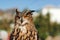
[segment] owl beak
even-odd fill
[[[21,22],[22,24],[23,20],[21,17]]]

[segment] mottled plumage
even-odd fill
[[[37,31],[33,22],[32,13],[34,11],[29,10],[25,10],[22,12],[17,11],[17,8],[16,10],[15,22],[15,26],[10,36],[10,40],[38,40],[38,38],[37,33],[38,35]]]

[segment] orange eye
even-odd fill
[[[17,16],[15,16],[19,19],[21,17]]]
[[[27,16],[24,16],[25,19]]]
[[[18,18],[20,18],[19,16]]]

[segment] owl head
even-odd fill
[[[20,24],[21,25],[27,23],[31,23],[33,21],[32,12],[34,12],[34,10],[26,10],[28,9],[21,11],[23,12],[19,12],[16,8],[16,13],[15,20],[16,24]]]

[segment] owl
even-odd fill
[[[37,29],[36,29],[34,24],[32,15],[34,15],[31,13],[35,11],[33,10],[26,10],[28,9],[21,11],[23,12],[20,12],[16,9],[15,21],[15,25],[10,37],[10,40],[38,40],[38,38],[37,33],[38,35]]]

